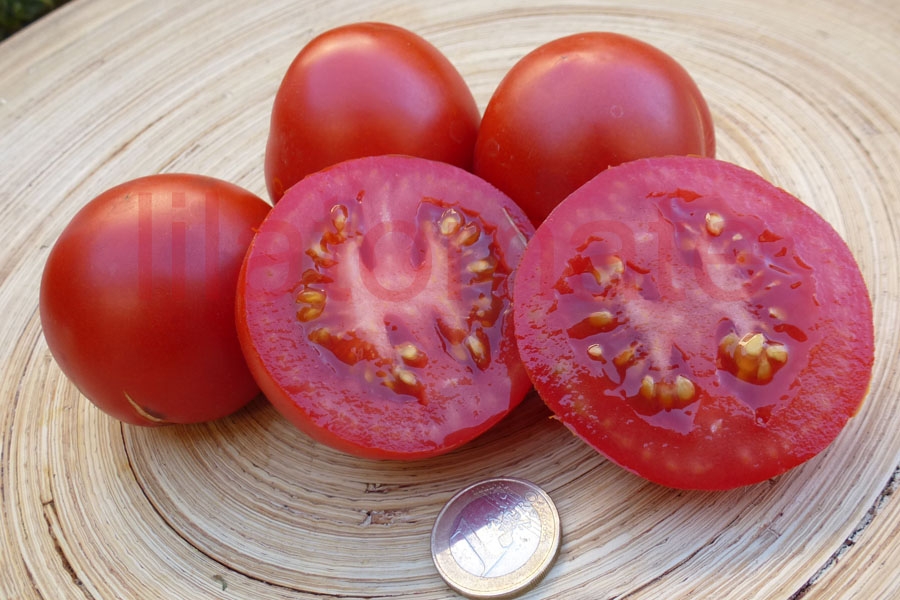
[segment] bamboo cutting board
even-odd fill
[[[564,531],[559,561],[527,599],[886,599],[900,596],[900,500],[894,497],[900,453],[897,358],[900,233],[900,8],[894,0],[722,0],[576,1],[557,6],[521,0],[425,2],[379,0],[163,1],[76,0],[0,45],[0,519],[0,599],[202,599],[454,598],[431,564],[428,535],[437,513],[454,492],[480,478],[503,475],[530,479],[545,488],[558,505]],[[283,72],[299,48],[320,30],[359,20],[389,21],[416,31],[444,51],[470,83],[482,109],[505,71],[526,52],[549,39],[584,30],[610,30],[639,37],[672,54],[691,72],[708,100],[716,122],[720,157],[754,170],[803,199],[834,224],[858,258],[875,304],[877,359],[870,396],[859,414],[825,453],[774,481],[725,493],[686,493],[651,485],[611,465],[563,430],[533,396],[492,432],[452,455],[417,463],[377,463],[350,458],[310,442],[261,400],[233,417],[202,426],[143,429],[120,425],[95,409],[62,377],[43,341],[37,309],[38,282],[49,248],[75,210],[100,191],[131,178],[161,171],[197,172],[231,181],[265,197],[262,165],[271,102]]]

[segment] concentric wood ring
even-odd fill
[[[892,496],[900,453],[900,413],[896,405],[900,232],[900,68],[900,15],[890,0],[785,3],[774,0],[703,2],[696,0],[551,4],[505,0],[437,3],[380,1],[171,2],[79,0],[0,45],[0,311],[5,316],[0,331],[0,599],[451,598],[434,569],[429,552],[429,533],[439,509],[457,490],[484,477],[511,476],[532,480],[550,493],[560,512],[564,536],[558,562],[529,598],[799,598],[890,597],[900,592],[895,566],[900,555],[900,508]],[[555,37],[589,29],[617,31],[644,39],[672,54],[695,76],[715,116],[720,157],[753,169],[800,197],[836,226],[857,257],[874,299],[878,357],[870,397],[860,413],[825,453],[772,482],[719,494],[681,492],[654,486],[610,464],[573,438],[533,396],[496,429],[457,452],[424,462],[386,463],[355,459],[314,444],[260,399],[234,417],[206,425],[145,429],[121,425],[95,410],[60,373],[43,342],[37,310],[38,281],[49,247],[78,206],[116,182],[159,171],[190,171],[223,178],[263,195],[262,162],[271,103],[281,75],[302,44],[319,31],[358,19],[388,21],[416,30],[444,51],[470,83],[482,108],[505,71],[528,50]]]

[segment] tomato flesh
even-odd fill
[[[285,195],[260,228],[245,261],[238,290],[238,326],[247,359],[266,396],[292,422],[318,440],[349,453],[372,458],[423,458],[452,450],[488,429],[521,401],[530,385],[517,353],[512,331],[511,288],[514,270],[533,229],[519,208],[494,188],[458,167],[413,157],[387,156],[351,160],[305,178]]]
[[[615,462],[655,482],[678,488],[728,489],[769,479],[811,458],[831,442],[860,405],[867,390],[873,361],[872,309],[865,283],[849,249],[830,225],[800,201],[748,171],[710,158],[672,158],[638,160],[606,171],[568,197],[538,229],[523,258],[516,286],[516,329],[520,353],[539,394],[569,428]]]

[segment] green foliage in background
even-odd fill
[[[9,36],[28,24],[67,2],[69,0],[0,0],[0,40]]]

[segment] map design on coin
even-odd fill
[[[529,500],[509,490],[499,489],[483,495],[469,503],[461,513],[454,525],[450,541],[450,552],[460,567],[474,575],[482,577],[497,577],[506,575],[521,567],[538,548],[541,536],[541,520],[532,503],[534,498]]]

